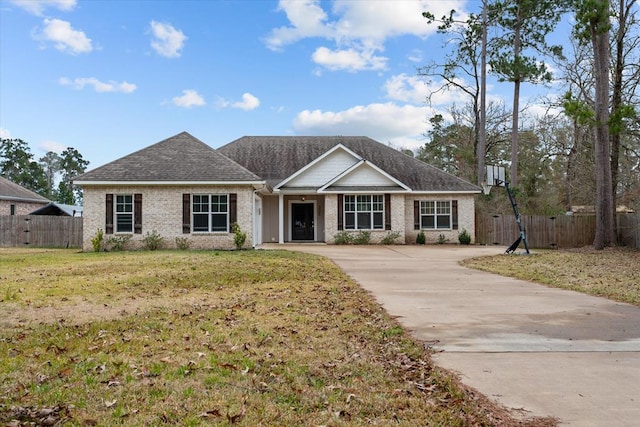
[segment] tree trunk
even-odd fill
[[[609,136],[609,31],[602,28],[606,24],[593,19],[590,24],[591,39],[594,51],[595,99],[595,167],[596,189],[596,232],[593,246],[596,250],[611,246],[615,243],[613,195],[611,163],[611,144]],[[608,10],[608,0],[602,0]],[[599,19],[608,19],[607,15]]]
[[[622,99],[624,71],[624,36],[626,32],[627,13],[625,11],[625,0],[619,0],[618,28],[615,37],[615,52],[613,76],[613,89],[611,106],[611,110],[615,112],[621,108],[623,103]],[[610,135],[611,141],[611,163],[612,185],[612,196],[613,212],[614,230],[616,227],[616,220],[617,192],[619,168],[620,148],[621,137],[619,130]]]
[[[511,135],[512,139],[511,154],[511,166],[510,183],[512,188],[518,187],[518,153],[519,149],[518,132],[519,106],[519,98],[521,78],[518,71],[513,81],[514,85],[512,121],[512,131]],[[518,8],[517,12],[515,28],[514,29],[514,56],[516,64],[518,64],[521,51],[521,23],[520,8]]]
[[[487,7],[486,0],[483,0],[482,23],[482,43],[481,60],[480,93],[480,118],[478,139],[478,143],[476,149],[477,173],[477,182],[480,186],[485,180],[485,165],[486,143],[486,73],[487,51]],[[494,183],[486,183],[491,185]]]

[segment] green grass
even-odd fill
[[[555,287],[572,290],[640,306],[640,251],[626,248],[618,248],[599,251],[588,248],[571,250],[534,250],[531,255],[501,255],[463,260],[463,265],[481,270],[535,282]]]
[[[170,251],[103,253],[79,253],[67,250],[0,250],[0,309],[4,314],[0,330],[0,424],[16,419],[26,422],[43,422],[43,410],[63,425],[318,425],[447,425],[553,425],[548,419],[520,423],[482,396],[462,386],[454,376],[435,367],[421,343],[415,341],[373,301],[371,297],[326,259],[306,254],[281,251],[238,251],[234,252]]]

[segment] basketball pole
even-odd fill
[[[512,193],[508,182],[505,181],[504,183],[516,220],[517,225],[519,230],[519,236],[513,244],[507,249],[505,253],[513,253],[518,247],[521,241],[524,245],[526,254],[530,254],[528,243],[526,237],[526,233],[523,227],[521,222],[521,218],[514,195]]]

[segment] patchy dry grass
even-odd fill
[[[463,262],[465,266],[516,278],[533,281],[543,284],[603,297],[640,306],[640,251],[623,248],[616,248],[598,251],[588,248],[570,250],[534,250],[531,255],[500,255],[470,259]]]
[[[79,253],[66,250],[0,250],[0,409],[0,424],[15,426],[33,423],[75,425],[232,425],[448,425],[554,425],[551,419],[519,421],[475,391],[466,389],[449,373],[434,367],[428,353],[380,308],[371,297],[326,259],[306,254],[280,251]]]

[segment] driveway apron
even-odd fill
[[[419,246],[375,246],[287,245],[285,249],[298,250],[328,257],[375,297],[381,305],[418,339],[435,350],[434,361],[440,366],[458,373],[462,381],[524,416],[555,416],[565,425],[586,426],[640,426],[640,308],[630,305],[465,268],[458,263],[465,258],[503,253],[504,247]],[[506,255],[503,262],[511,262]]]

